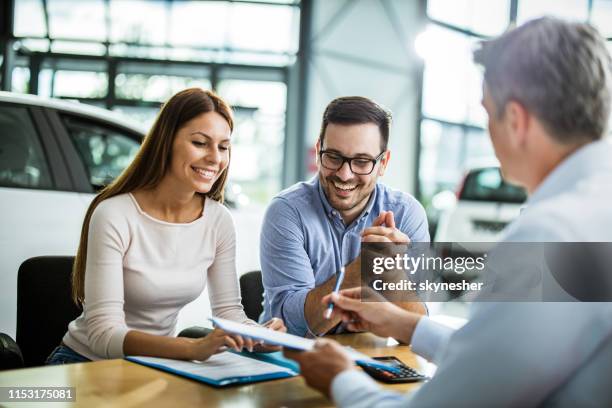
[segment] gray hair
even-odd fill
[[[485,67],[484,80],[499,115],[503,116],[506,104],[510,101],[519,102],[540,119],[548,132],[559,142],[568,144],[601,139],[606,130],[611,107],[610,79],[612,63],[603,38],[595,29],[588,24],[569,22],[550,17],[545,17],[530,21],[492,40],[483,42],[480,49],[474,51],[474,60]]]

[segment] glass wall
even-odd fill
[[[162,103],[179,90],[189,87],[213,89],[228,101],[236,110],[236,127],[233,137],[233,161],[230,174],[231,192],[239,202],[266,203],[281,187],[287,92],[287,67],[295,63],[298,44],[300,10],[299,1],[278,0],[266,1],[173,1],[151,0],[20,0],[15,3],[15,29],[17,56],[12,75],[12,91],[68,99],[107,108],[149,127]]]
[[[472,53],[480,40],[502,34],[512,22],[521,23],[547,14],[573,20],[589,21],[599,29],[604,36],[612,37],[612,0],[518,0],[513,10],[511,0],[427,0],[428,25],[415,42],[416,51],[424,60],[424,70],[420,146],[419,185],[422,202],[427,206],[435,194],[445,190],[455,191],[467,170],[475,167],[498,165],[486,131],[486,114],[480,103],[482,96],[482,70],[473,63]]]
[[[236,111],[235,133],[232,142],[232,164],[231,172],[234,183],[241,187],[232,192],[238,195],[238,199],[243,201],[247,198],[263,203],[267,203],[269,199],[280,190],[282,165],[285,122],[285,109],[287,88],[284,82],[225,79],[219,82],[218,93],[233,106],[241,106]]]

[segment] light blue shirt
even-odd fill
[[[612,374],[612,303],[516,303],[474,303],[469,322],[456,332],[423,316],[413,333],[412,350],[439,365],[436,374],[415,393],[404,395],[383,390],[364,373],[352,370],[341,373],[332,381],[332,396],[339,407],[435,407],[439,406],[476,407],[506,407],[553,406],[560,407],[593,406],[612,406],[612,388],[608,385]],[[521,216],[506,229],[504,242],[612,242],[612,144],[605,140],[586,145],[568,157],[550,173],[531,196]]]
[[[429,242],[429,235],[426,214],[420,203],[412,195],[391,189],[378,183],[372,193],[365,209],[350,225],[346,225],[338,211],[331,207],[320,185],[318,176],[307,182],[301,182],[278,194],[272,201],[265,214],[261,233],[260,256],[264,289],[264,311],[259,321],[266,321],[274,316],[284,320],[289,333],[303,336],[310,332],[304,314],[304,305],[306,296],[310,290],[324,283],[334,276],[342,266],[349,264],[359,256],[361,245],[361,231],[370,226],[381,211],[393,211],[396,226],[414,242]]]

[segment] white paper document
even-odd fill
[[[248,377],[283,372],[294,375],[294,371],[281,366],[238,355],[231,352],[224,352],[222,353],[213,355],[205,361],[188,361],[151,357],[131,356],[130,358],[146,363],[165,367],[178,372],[181,372],[218,381],[228,378],[237,377]]]
[[[237,334],[257,340],[261,340],[268,344],[277,345],[298,350],[307,351],[312,350],[314,346],[315,340],[309,339],[286,333],[276,331],[263,327],[244,324],[216,317],[210,318],[214,325],[230,333]],[[351,359],[356,362],[368,365],[376,366],[395,371],[391,366],[376,360],[349,347],[343,347]]]

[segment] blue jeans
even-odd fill
[[[77,353],[70,348],[62,344],[54,349],[47,359],[45,363],[47,365],[56,365],[78,363],[91,361],[91,360]]]

